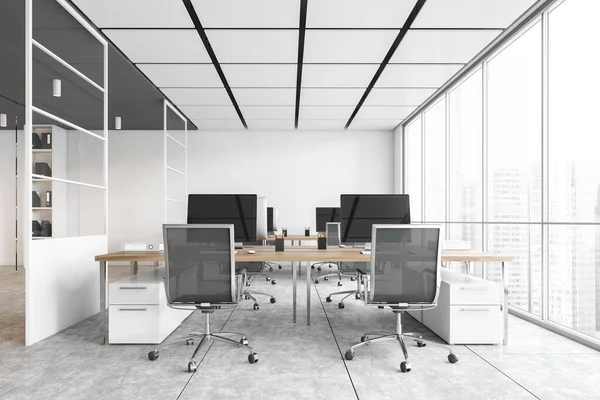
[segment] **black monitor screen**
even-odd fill
[[[200,194],[190,194],[188,200],[188,213],[187,224],[234,224],[234,234],[236,242],[256,242],[257,223],[257,195],[230,195],[218,194],[214,195]]]
[[[267,210],[267,232],[274,232],[273,225],[273,207],[268,207]]]
[[[342,242],[357,243],[371,242],[372,225],[377,224],[410,224],[409,195],[371,195],[341,195],[341,236]]]
[[[340,207],[316,207],[316,232],[326,232],[326,222],[340,222]]]

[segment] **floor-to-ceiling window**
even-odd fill
[[[443,98],[423,113],[424,122],[423,126],[424,146],[423,152],[425,165],[424,174],[424,221],[429,222],[442,222],[446,220],[445,206],[446,202],[445,197],[446,184],[445,183],[446,178],[445,174],[446,168],[446,120],[445,99]]]
[[[422,222],[422,148],[421,119],[420,116],[408,125],[405,130],[405,147],[404,151],[405,159],[405,191],[410,197],[411,222]]]

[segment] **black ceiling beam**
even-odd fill
[[[210,43],[208,38],[191,1],[192,0],[182,0],[198,34],[204,45],[211,60],[234,107],[245,129],[249,129],[230,86],[227,80],[219,62]]]
[[[345,126],[347,130],[373,88],[401,42],[410,28],[426,1],[427,0],[418,0],[390,48],[360,100]]]
[[[307,12],[308,0],[301,0],[300,7],[299,34],[298,50],[297,69],[296,96],[295,119],[295,128],[298,129],[299,119],[300,105],[301,93],[302,79],[303,61],[305,40]]]

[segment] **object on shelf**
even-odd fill
[[[48,132],[49,133],[42,133],[41,138],[41,144],[43,149],[52,149],[52,133]]]
[[[32,236],[35,237],[41,237],[43,232],[43,230],[41,224],[37,221],[32,221]]]
[[[32,149],[42,149],[42,141],[40,137],[37,133],[33,132],[32,135]]]
[[[50,208],[52,207],[52,191],[47,191],[45,195],[45,207]]]
[[[51,221],[43,220],[41,225],[42,229],[42,236],[45,237],[51,237],[52,235],[52,224],[49,222]]]
[[[32,207],[37,208],[41,207],[41,201],[40,197],[36,191],[32,191]]]
[[[52,175],[51,169],[48,163],[42,162],[36,162],[34,166],[34,173],[37,175],[41,175],[51,177]]]

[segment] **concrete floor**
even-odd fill
[[[207,347],[198,358],[202,360],[196,373],[190,374],[185,370],[193,348],[184,344],[163,349],[158,360],[150,362],[146,354],[153,346],[104,345],[97,315],[30,347],[24,347],[24,273],[0,267],[0,399],[329,399],[600,399],[600,353],[515,317],[509,317],[509,346],[454,346],[460,360],[457,364],[449,364],[444,350],[433,346],[409,348],[413,371],[405,374],[398,371],[402,352],[394,341],[375,344],[357,350],[355,359],[347,362],[342,355],[366,330],[392,330],[396,319],[391,311],[368,307],[355,300],[349,300],[343,310],[338,309],[337,302],[325,303],[325,296],[340,289],[331,281],[313,285],[312,322],[310,327],[305,324],[304,279],[299,284],[299,317],[297,325],[291,322],[291,279],[288,266],[271,274],[278,280],[276,286],[257,278],[251,288],[273,293],[277,298],[275,305],[262,298],[260,310],[252,310],[252,302],[246,300],[233,310],[221,310],[212,315],[212,329],[244,332],[261,357],[259,363],[250,365],[245,350],[218,343]],[[188,332],[202,330],[204,316],[197,312],[189,317],[172,336],[181,336]],[[406,316],[404,330],[422,332],[426,338],[441,341],[415,320]],[[111,281],[128,275],[128,267],[110,267]],[[344,290],[354,286],[348,281],[344,281]]]

